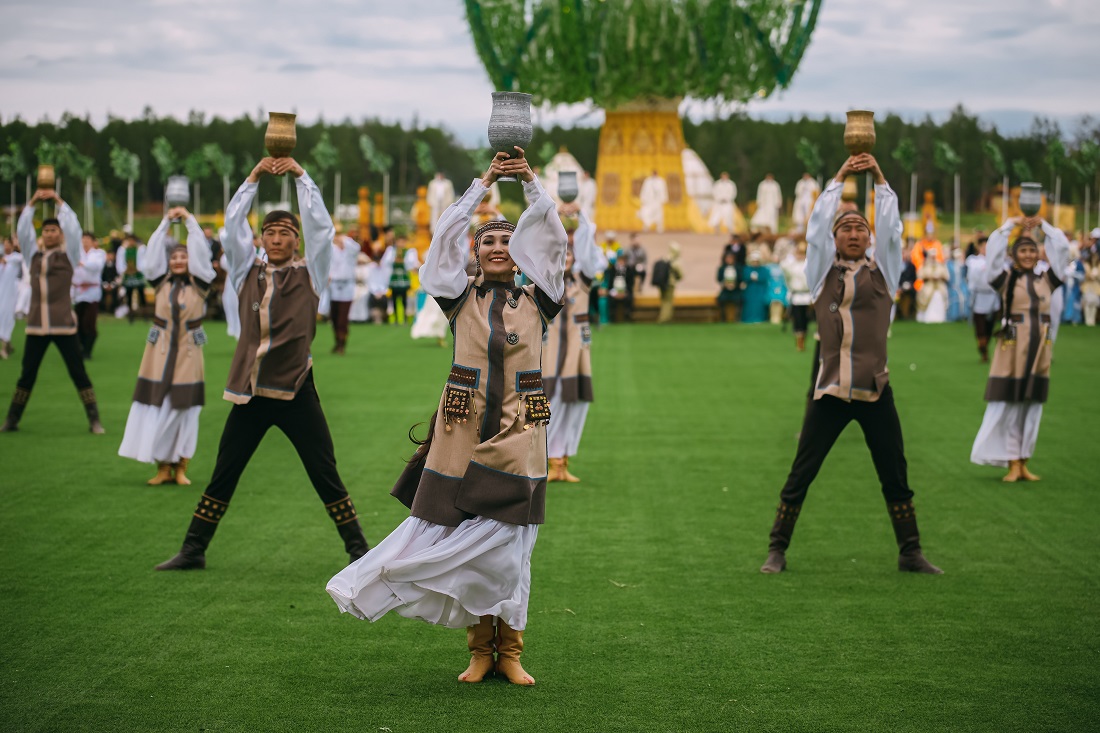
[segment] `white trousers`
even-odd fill
[[[562,402],[560,398],[561,381],[558,381],[550,398],[551,419],[547,429],[547,453],[549,458],[559,458],[576,455],[584,427],[588,410],[591,403],[580,401],[569,403]]]
[[[989,402],[980,428],[972,448],[971,462],[982,465],[1007,466],[1009,461],[1031,458],[1036,444],[1044,404],[1035,402]]]

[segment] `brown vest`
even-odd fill
[[[64,248],[60,246],[47,250],[39,249],[32,257],[30,268],[31,300],[25,332],[31,335],[64,335],[75,334],[77,329],[75,316],[72,309],[70,293],[74,269]]]
[[[204,405],[204,363],[202,347],[206,342],[206,335],[202,327],[207,291],[206,284],[189,276],[178,278],[162,278],[154,282],[156,291],[154,323],[150,330],[132,400],[141,404],[160,406],[167,396],[173,409],[183,409]]]
[[[827,275],[814,305],[821,345],[820,369],[814,392],[814,400],[828,394],[846,401],[877,401],[888,384],[886,345],[893,297],[888,291],[884,277],[873,261],[866,259],[850,262],[838,258]]]
[[[426,460],[423,465],[410,464],[391,493],[411,509],[411,515],[444,526],[456,526],[472,516],[482,516],[517,525],[539,524],[544,521],[547,459],[545,425],[550,416],[541,376],[543,331],[560,307],[533,284],[520,288],[473,278],[462,298],[437,300],[451,322],[454,335],[454,361],[438,407],[436,425]]]
[[[1038,276],[1030,271],[1018,272],[1009,298],[1010,273],[1001,273],[992,283],[1002,298],[1002,326],[997,347],[994,352],[984,399],[989,401],[1045,403],[1048,395],[1052,346],[1049,336],[1051,319],[1050,308],[1051,294],[1062,283],[1050,269]]]
[[[285,267],[277,269],[258,259],[245,277],[239,293],[241,332],[229,373],[224,398],[236,404],[245,404],[254,396],[292,401],[306,379],[312,366],[311,346],[315,333],[319,298],[314,289],[304,260],[296,260]]]
[[[565,303],[560,312],[549,325],[544,338],[543,357],[543,383],[547,395],[552,395],[559,380],[561,385],[559,396],[561,403],[593,402],[591,359],[590,351],[591,333],[589,322],[589,302],[591,282],[582,276],[566,278]]]

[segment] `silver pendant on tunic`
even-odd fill
[[[511,345],[516,345],[519,341],[519,335],[514,332],[509,332],[506,337],[507,342]]]

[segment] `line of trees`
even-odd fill
[[[150,109],[133,121],[112,118],[99,130],[86,119],[67,114],[58,121],[29,124],[17,118],[0,125],[0,176],[16,206],[25,201],[25,177],[33,174],[41,150],[66,152],[57,161],[65,199],[79,200],[89,174],[108,222],[124,222],[129,183],[137,209],[161,202],[168,174],[187,174],[200,192],[199,211],[221,210],[227,184],[231,192],[263,153],[264,113],[227,120],[192,111],[187,120],[159,117]],[[904,202],[908,202],[910,173],[917,173],[919,190],[932,189],[941,208],[952,208],[954,176],[959,173],[962,209],[973,210],[990,206],[987,193],[1007,175],[1014,186],[1022,180],[1038,180],[1052,194],[1061,180],[1061,203],[1083,203],[1086,185],[1094,202],[1098,191],[1097,166],[1100,161],[1100,121],[1085,116],[1068,136],[1055,122],[1037,116],[1029,133],[1008,138],[959,107],[942,125],[929,119],[912,124],[892,114],[876,121],[878,159]],[[487,150],[466,148],[445,128],[371,121],[299,124],[296,158],[310,169],[331,202],[335,173],[343,180],[342,201],[350,203],[359,184],[380,192],[385,178],[394,197],[410,196],[439,169],[458,182],[468,181],[488,163]],[[723,119],[684,122],[685,139],[716,174],[727,169],[747,200],[765,173],[771,172],[788,193],[804,171],[828,177],[847,154],[843,146],[843,117],[772,122],[735,114]],[[536,165],[564,145],[587,170],[595,170],[599,131],[594,127],[536,129],[529,156]],[[262,195],[276,197],[279,183],[271,181]],[[505,197],[521,194],[508,188]]]

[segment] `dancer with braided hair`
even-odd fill
[[[494,671],[514,684],[533,685],[535,680],[520,665],[530,588],[531,554],[545,511],[548,403],[543,388],[541,365],[544,328],[562,309],[567,238],[553,201],[532,172],[520,148],[513,159],[498,153],[482,179],[473,181],[467,192],[441,215],[421,272],[421,285],[439,303],[454,333],[454,360],[426,441],[416,452],[391,493],[412,510],[406,520],[364,558],[333,577],[326,588],[342,611],[374,622],[389,611],[452,628],[466,628],[471,661],[458,680],[477,683]],[[487,191],[501,174],[520,177],[529,206],[516,225],[500,220],[486,222],[475,234],[476,277],[466,275],[469,221]],[[534,284],[517,288],[514,273],[519,268]]]
[[[987,282],[1001,295],[1002,306],[998,342],[994,352],[985,394],[987,406],[982,423],[972,449],[971,460],[975,464],[1009,467],[1004,482],[1038,481],[1039,477],[1029,470],[1027,464],[1035,449],[1044,404],[1048,394],[1052,350],[1051,327],[1051,296],[1062,283],[1057,274],[1065,272],[1069,257],[1069,244],[1064,234],[1044,220],[1036,218],[1010,218],[988,238]],[[1039,260],[1039,246],[1030,233],[1037,225],[1042,229],[1051,266],[1042,273],[1036,271]],[[1015,226],[1023,224],[1023,231],[1011,246],[1012,267],[1006,271],[1009,238]]]

